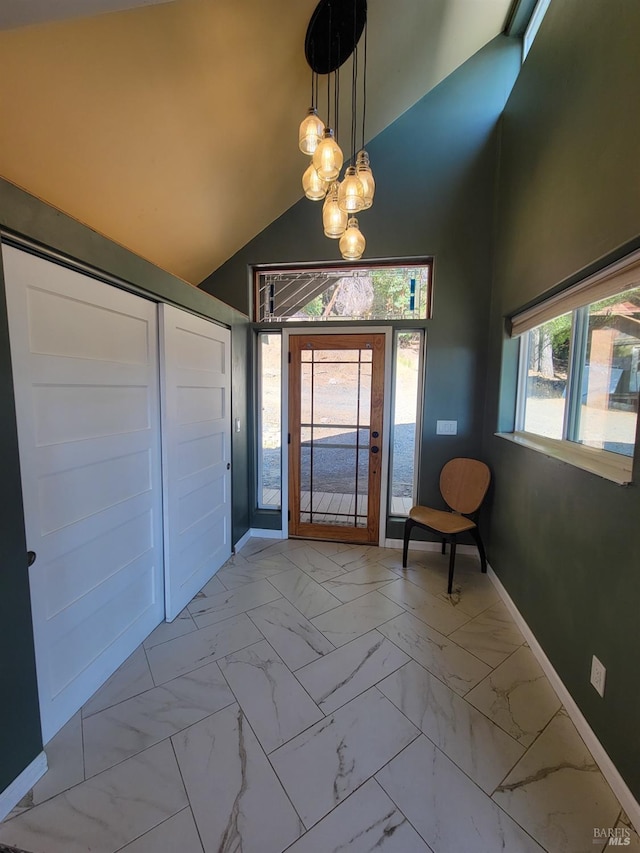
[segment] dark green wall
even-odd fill
[[[250,382],[251,336],[249,323],[244,319],[233,324],[231,328],[232,340],[232,377],[233,381],[232,402],[232,439],[233,459],[232,482],[232,543],[237,543],[250,528],[250,457],[253,443],[253,436],[249,431],[249,406]],[[236,434],[235,427],[236,419],[240,419],[240,432]]]
[[[503,317],[565,281],[640,244],[640,114],[637,108],[640,76],[640,4],[626,0],[610,0],[606,3],[565,0],[552,3],[506,106],[502,124],[501,156],[485,452],[494,470],[495,483],[489,542],[489,560],[636,798],[640,798],[640,642],[637,624],[640,601],[640,551],[637,527],[640,519],[639,465],[636,461],[634,484],[626,488],[493,436],[498,420],[499,375],[513,375],[513,346],[506,347],[502,368]],[[596,654],[607,667],[606,695],[602,700],[589,684],[591,654]],[[507,381],[502,402],[503,424],[508,421],[509,402],[513,404],[512,382]]]
[[[450,456],[479,454],[483,411],[491,273],[492,219],[497,157],[497,122],[519,68],[519,42],[500,35],[367,145],[377,183],[375,206],[360,217],[360,224],[367,241],[366,259],[433,255],[435,259],[433,320],[428,323],[425,404],[420,492],[422,501],[438,501],[437,479],[441,466]],[[321,205],[302,199],[202,283],[201,287],[248,313],[250,265],[339,260],[338,243],[322,236]],[[457,419],[458,437],[435,436],[436,419]],[[306,162],[292,140],[291,157],[299,156],[301,175]],[[388,533],[399,535],[399,524]]]
[[[40,722],[35,670],[24,526],[11,367],[6,306],[3,285],[0,301],[0,480],[2,487],[0,494],[0,535],[2,543],[2,564],[0,568],[0,622],[2,638],[0,648],[0,683],[3,697],[0,703],[0,793],[10,784],[41,751]],[[0,279],[3,283],[2,259],[0,254]]]
[[[0,650],[0,684],[3,690],[0,705],[0,792],[4,790],[42,750],[36,684],[17,440],[3,274],[0,261],[0,477],[2,482],[0,524],[3,562],[0,572],[0,625],[3,629]],[[249,508],[247,500],[247,433],[246,378],[247,320],[237,311],[147,262],[12,185],[0,179],[0,228],[29,239],[133,285],[142,292],[229,325],[232,333],[232,415],[241,419],[242,431],[233,435],[233,542],[237,541],[248,529]]]

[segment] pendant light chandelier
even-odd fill
[[[310,20],[305,41],[305,55],[311,70],[311,105],[299,128],[299,149],[312,158],[301,179],[306,197],[314,202],[324,200],[322,217],[324,232],[327,237],[338,240],[343,259],[356,260],[362,256],[366,243],[355,214],[370,208],[373,202],[375,184],[367,153],[364,149],[366,112],[367,0],[320,0]],[[338,125],[340,86],[339,69],[352,56],[350,161],[341,182],[340,175],[344,162],[344,156],[338,141]],[[364,30],[362,120],[362,147],[356,156],[358,89],[358,43]],[[327,75],[326,124],[318,115],[318,75]],[[335,131],[331,126],[331,74],[333,74],[333,116]]]

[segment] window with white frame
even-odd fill
[[[522,56],[523,63],[542,23],[544,17],[549,7],[551,0],[539,0],[534,8],[527,26],[523,37]]]
[[[281,505],[281,346],[282,335],[278,332],[259,332],[257,338],[257,439],[257,506],[261,509],[280,509]]]
[[[420,456],[420,441],[424,370],[425,329],[396,329],[394,333],[393,366],[393,388],[391,450],[389,472],[389,515],[396,517],[407,517],[411,508],[417,501],[418,479]]]
[[[512,335],[520,337],[520,363],[515,434],[534,437],[557,449],[564,444],[570,452],[590,461],[585,467],[597,471],[597,459],[618,469],[617,481],[629,482],[635,446],[640,386],[640,251],[540,304],[512,317]]]

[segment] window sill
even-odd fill
[[[620,485],[627,485],[632,482],[633,458],[605,451],[586,447],[563,440],[557,440],[522,432],[513,433],[495,433],[496,436],[536,451],[612,481]]]

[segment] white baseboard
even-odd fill
[[[234,545],[233,552],[237,552],[243,548],[247,543],[251,537],[252,531],[249,529]]]
[[[487,574],[493,583],[548,679],[594,758],[600,769],[636,830],[640,833],[640,806],[590,726],[542,648],[493,569],[489,565]]]
[[[411,551],[441,551],[441,543],[410,539],[408,556],[410,557]],[[478,550],[475,545],[457,544],[456,551],[457,554],[473,554],[478,555]],[[403,539],[384,539],[384,547],[390,548],[394,548],[402,550],[403,546]]]
[[[28,793],[45,773],[48,769],[46,753],[43,750],[22,772],[0,795],[0,820],[4,819],[24,796]]]
[[[264,529],[251,528],[242,536],[234,546],[234,553],[240,551],[247,543],[252,538],[282,539],[286,538],[282,530]]]
[[[287,538],[282,530],[268,529],[260,529],[252,528],[249,532],[252,537],[260,538],[273,539],[282,539]]]

